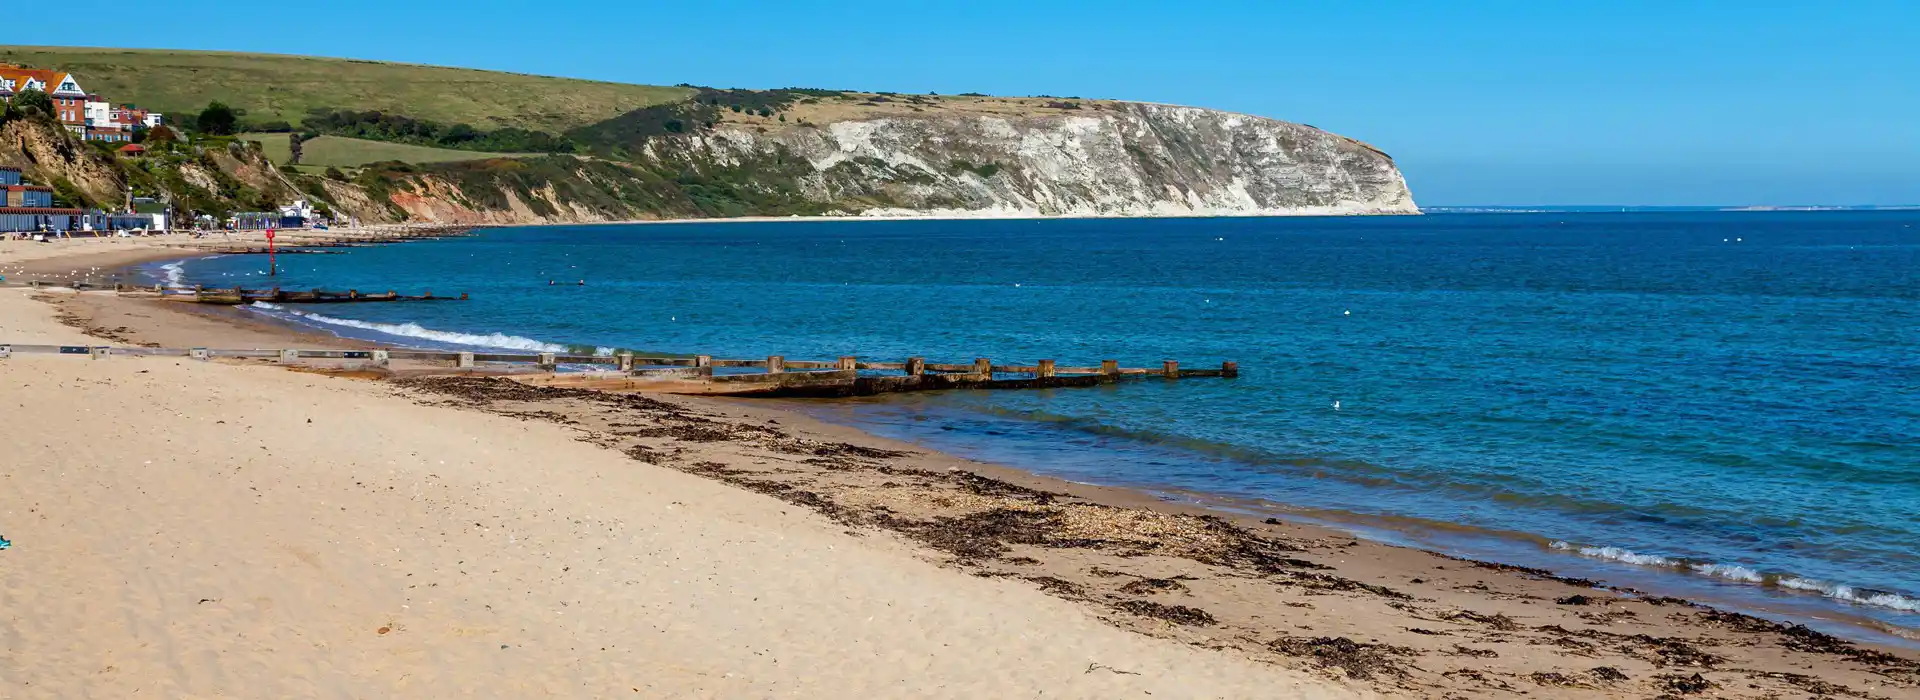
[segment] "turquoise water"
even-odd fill
[[[1751,608],[1920,630],[1920,212],[1691,213],[1511,214],[1342,219],[1105,220],[696,224],[498,229],[468,238],[352,250],[347,256],[284,256],[280,286],[472,293],[472,302],[328,307],[298,320],[349,335],[412,345],[618,348],[739,357],[864,358],[1092,364],[1108,357],[1129,365],[1242,363],[1241,379],[1138,383],[1098,389],[927,394],[813,406],[822,416],[949,450],[1083,481],[1132,485],[1255,511],[1289,512],[1439,548],[1743,601]],[[190,283],[263,285],[259,255],[193,260],[175,269]]]

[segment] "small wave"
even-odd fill
[[[1576,547],[1564,541],[1551,543],[1550,547],[1557,550],[1574,551],[1583,556],[1641,566],[1658,567],[1676,567],[1682,565],[1679,561],[1656,555],[1643,555],[1628,550],[1610,546],[1592,547]]]
[[[159,269],[164,272],[163,281],[168,288],[177,289],[185,288],[183,263],[177,261],[162,265]]]
[[[1897,593],[1861,588],[1790,575],[1765,573],[1740,565],[1690,561],[1685,559],[1638,553],[1612,546],[1583,546],[1556,540],[1549,545],[1551,549],[1570,552],[1586,557],[1645,567],[1660,568],[1725,580],[1814,594],[1845,602],[1908,612],[1920,612],[1920,600]]]
[[[1907,612],[1920,612],[1920,600],[1890,592],[1857,588],[1850,586],[1797,577],[1783,577],[1774,582],[1779,587],[1814,593],[1827,597],[1858,604],[1887,608]]]
[[[379,323],[332,317],[310,312],[296,310],[265,302],[253,302],[253,308],[294,317],[311,323],[373,331],[389,335],[425,340],[454,345],[558,353],[570,352],[569,346],[543,342],[528,338],[497,333],[485,334],[471,334],[431,329],[412,322],[395,324]]]
[[[223,256],[217,255],[199,257],[191,261],[179,260],[166,263],[157,268],[160,273],[160,281],[167,287],[171,289],[187,289],[185,265],[191,262],[196,262],[218,258]]]

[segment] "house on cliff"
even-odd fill
[[[56,70],[27,68],[15,65],[0,64],[0,100],[11,101],[14,96],[26,90],[38,90],[47,94],[53,102],[54,117],[72,132],[85,136],[87,124],[86,105],[89,96],[72,74]]]
[[[115,107],[103,96],[86,92],[71,73],[56,70],[26,68],[18,65],[0,64],[0,101],[11,101],[19,92],[31,89],[46,92],[53,102],[54,117],[71,131],[86,140],[131,143],[134,138],[134,129],[158,126],[163,120],[162,115],[126,103]]]

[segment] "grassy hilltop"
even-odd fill
[[[197,112],[212,99],[246,110],[249,121],[283,120],[296,125],[314,109],[380,110],[448,124],[465,123],[483,129],[511,127],[557,133],[604,120],[644,106],[687,100],[695,91],[687,88],[635,85],[465,69],[318,57],[223,52],[66,47],[0,46],[0,61],[75,72],[83,86],[116,102],[129,102],[160,111],[181,114]]]
[[[943,95],[793,87],[762,89],[651,86],[335,58],[197,51],[0,46],[0,61],[67,70],[108,99],[168,112],[174,127],[188,138],[151,140],[144,156],[124,155],[108,142],[84,144],[39,114],[0,123],[0,163],[25,168],[75,206],[102,206],[125,196],[165,198],[186,210],[220,216],[236,211],[263,211],[300,196],[362,221],[442,221],[509,223],[749,216],[838,215],[871,211],[1032,209],[1052,201],[1060,212],[1108,211],[1115,188],[1132,188],[1120,211],[1246,211],[1250,196],[1221,173],[1276,171],[1294,179],[1268,178],[1259,207],[1340,207],[1346,200],[1295,183],[1315,176],[1242,147],[1241,131],[1327,168],[1352,170],[1351,194],[1400,206],[1405,191],[1388,158],[1357,142],[1282,123],[1249,126],[1239,115],[1198,115],[1175,108],[1069,96]],[[1048,139],[1104,138],[1102,148],[1035,153],[1021,133]],[[239,114],[201,113],[211,100],[227,104]],[[1197,187],[1224,203],[1194,205]],[[863,147],[860,134],[880,134]]]

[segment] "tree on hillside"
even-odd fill
[[[213,101],[199,114],[196,121],[197,127],[202,133],[217,135],[231,135],[236,132],[238,119],[237,115],[231,107],[219,101]]]
[[[288,135],[288,140],[290,155],[289,160],[289,164],[299,164],[302,157],[304,139],[300,133],[295,132]]]
[[[23,111],[30,107],[37,108],[40,114],[51,116],[54,112],[53,103],[50,97],[43,91],[36,89],[27,89],[21,91],[14,96],[10,104],[12,108]]]
[[[158,125],[147,131],[145,138],[147,143],[158,145],[172,142],[177,140],[177,136],[172,129],[165,125]]]

